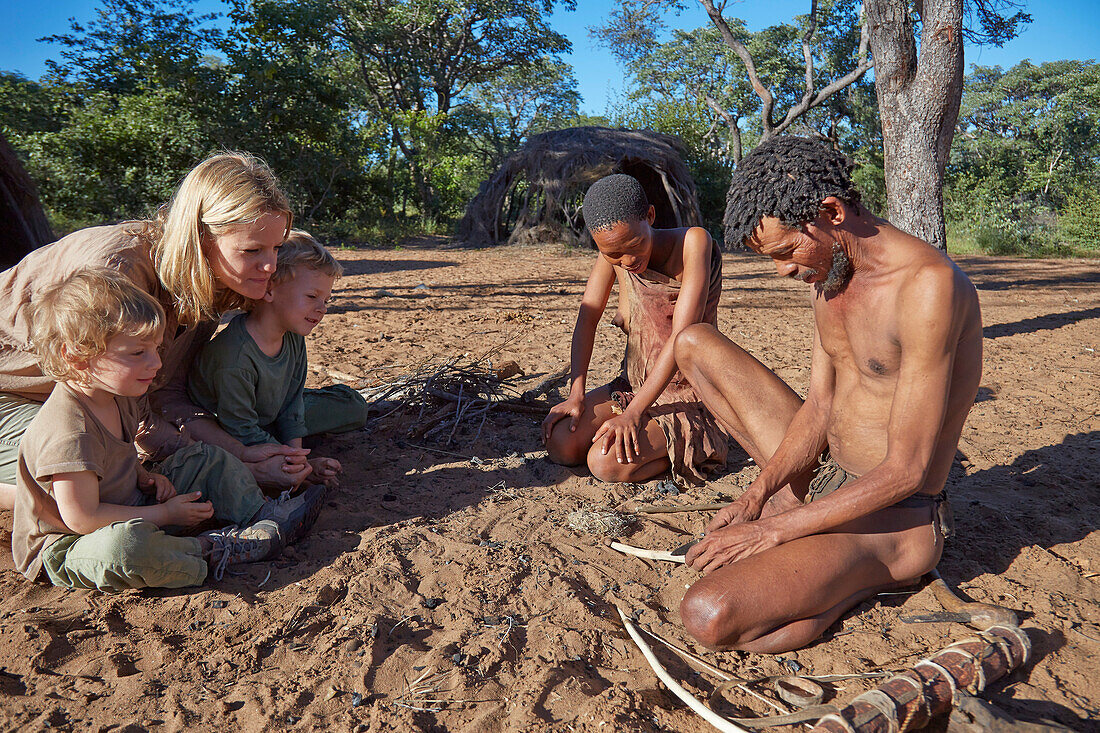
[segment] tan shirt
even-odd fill
[[[130,223],[79,230],[31,253],[13,267],[0,273],[0,390],[38,401],[44,401],[53,388],[53,381],[41,372],[29,341],[28,308],[36,292],[63,279],[77,270],[89,267],[106,267],[120,272],[159,301],[165,309],[167,318],[163,342],[159,350],[163,365],[154,380],[147,398],[142,398],[137,443],[144,454],[160,460],[192,441],[177,428],[186,420],[205,413],[191,402],[186,394],[187,371],[198,351],[214,332],[217,323],[206,322],[190,327],[180,327],[172,295],[161,286],[151,259],[151,245],[145,238],[125,231],[137,223]]]
[[[53,492],[52,478],[54,474],[93,471],[99,479],[99,496],[102,503],[136,506],[146,503],[137,483],[138,456],[133,440],[137,430],[139,408],[134,399],[116,397],[123,429],[122,439],[115,437],[84,405],[75,391],[65,383],[59,383],[26,430],[20,444],[12,539],[12,550],[16,568],[30,579],[36,578],[42,567],[41,552],[59,537],[75,533],[65,525],[61,518]]]

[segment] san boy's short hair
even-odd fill
[[[276,271],[272,277],[273,284],[281,283],[293,278],[297,268],[304,267],[323,272],[336,279],[343,275],[343,268],[330,252],[305,231],[299,230],[292,230],[278,252]]]
[[[152,339],[164,331],[165,311],[157,300],[116,271],[103,268],[88,268],[79,270],[35,295],[28,314],[32,345],[44,374],[57,381],[78,381],[82,372],[73,365],[106,353],[108,341],[118,335],[127,335],[143,340]]]
[[[597,181],[589,188],[583,200],[582,211],[587,228],[592,232],[609,229],[622,222],[632,223],[646,218],[650,205],[644,190],[640,183],[634,177],[624,174],[612,174]]]
[[[751,236],[764,217],[776,217],[787,227],[796,227],[815,219],[825,198],[833,196],[852,205],[860,204],[860,195],[851,180],[852,163],[841,153],[819,141],[796,136],[778,136],[760,144],[739,162],[733,175],[728,193],[725,220],[725,242],[727,246],[745,248],[745,240]]]

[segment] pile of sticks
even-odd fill
[[[422,362],[406,373],[388,377],[367,386],[356,385],[368,402],[371,414],[382,417],[397,413],[410,414],[416,412],[414,424],[408,435],[413,438],[435,439],[444,444],[453,444],[461,426],[478,427],[471,442],[477,442],[490,411],[497,409],[536,415],[545,415],[554,403],[541,397],[565,376],[557,371],[526,391],[521,391],[516,384],[517,369],[494,368],[493,358],[499,347],[481,356],[473,357],[466,355]]]

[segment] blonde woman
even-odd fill
[[[310,472],[305,450],[279,445],[245,445],[228,435],[213,419],[189,400],[186,393],[187,372],[196,353],[214,332],[221,313],[263,297],[276,266],[277,251],[290,231],[292,220],[289,203],[270,169],[261,161],[245,153],[222,153],[207,158],[186,176],[172,198],[153,221],[139,221],[79,230],[26,256],[21,262],[0,274],[0,508],[13,508],[19,439],[55,385],[40,369],[30,341],[28,314],[34,294],[87,267],[105,267],[119,272],[159,302],[167,314],[160,351],[163,364],[141,404],[143,415],[135,441],[144,457],[158,460],[197,440],[223,448],[245,463],[261,485],[277,490],[299,484]]]

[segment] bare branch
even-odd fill
[[[822,89],[813,97],[804,96],[800,102],[789,109],[786,115],[779,125],[775,126],[773,134],[777,134],[785,130],[797,119],[811,109],[819,106],[834,94],[856,82],[869,70],[873,67],[873,62],[869,55],[869,34],[867,21],[861,8],[860,43],[857,55],[859,60],[856,67],[846,75],[837,79]]]
[[[727,152],[735,164],[739,163],[742,156],[742,147],[741,134],[738,124],[738,119],[731,115],[710,95],[706,94],[703,98],[705,103],[725,122],[729,130],[730,138],[726,146]]]
[[[774,106],[774,96],[761,82],[753,59],[746,46],[735,37],[721,12],[715,6],[713,0],[700,0],[712,21],[719,31],[724,41],[738,56],[744,63],[749,82],[762,101],[761,115],[763,128],[763,138],[767,139],[773,135],[772,111]]]
[[[816,24],[817,0],[811,0],[811,6],[809,18],[809,26],[802,39],[802,44],[805,66],[805,89],[803,97],[804,102],[807,98],[812,97],[814,90],[814,71],[812,50],[810,42],[816,30]]]

